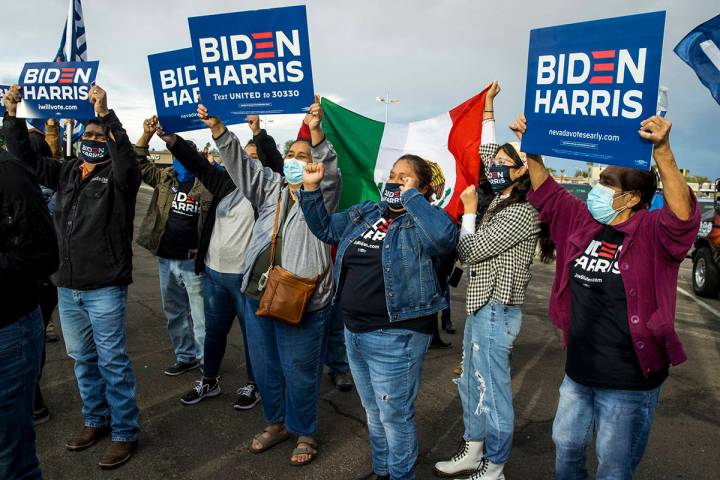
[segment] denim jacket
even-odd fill
[[[456,244],[457,226],[445,212],[433,206],[415,189],[409,189],[402,194],[401,200],[406,212],[391,223],[383,243],[382,260],[386,300],[390,322],[401,321],[433,314],[447,307],[444,291],[438,280],[436,269],[441,258],[451,252]],[[329,215],[325,207],[321,190],[299,192],[300,204],[309,228],[321,241],[338,247],[334,269],[335,287],[334,304],[340,287],[343,258],[348,246],[378,221],[388,207],[386,202],[366,202],[356,205],[341,213]]]

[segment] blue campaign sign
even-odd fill
[[[148,60],[157,113],[160,123],[165,131],[172,133],[206,128],[197,115],[197,106],[200,94],[198,77],[191,47],[190,48],[149,55]]]
[[[639,137],[640,122],[656,113],[665,17],[665,12],[642,14],[531,30],[526,90],[525,107],[528,129],[522,140],[522,151],[527,152],[649,170],[653,144]]]
[[[229,115],[303,113],[314,100],[314,92],[305,6],[286,7],[188,18],[195,61],[198,69],[202,102],[211,113],[224,118]]]
[[[4,116],[6,109],[3,102],[2,103],[2,99],[7,91],[9,90],[10,86],[6,85],[0,85],[0,116]]]
[[[17,116],[21,118],[69,118],[80,120],[95,118],[94,106],[89,102],[89,89],[95,80],[99,64],[98,60],[88,62],[50,62],[28,63],[24,66],[19,81],[22,91],[22,100],[18,106]]]

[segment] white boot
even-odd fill
[[[504,464],[495,464],[490,461],[486,458],[484,458],[481,464],[473,475],[468,480],[505,480],[505,477],[503,473]]]
[[[481,466],[483,459],[483,451],[484,441],[463,441],[455,455],[449,461],[436,462],[434,472],[441,477],[452,477],[457,475],[466,476],[472,474]]]

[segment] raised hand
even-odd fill
[[[510,130],[515,134],[519,141],[521,141],[524,134],[527,128],[526,118],[524,114],[517,116],[513,123],[509,125]]]
[[[464,189],[460,196],[461,202],[463,203],[464,209],[465,214],[477,214],[478,201],[476,189],[475,185],[470,185]]]
[[[653,143],[656,149],[658,148],[669,147],[669,134],[673,124],[665,118],[658,115],[655,115],[641,122],[641,128],[639,132],[641,137]]]
[[[214,116],[210,116],[207,108],[203,104],[199,104],[197,108],[197,112],[200,119],[205,125],[211,129],[211,132],[214,138],[218,138],[225,131],[225,127],[220,118]]]
[[[321,128],[321,122],[324,115],[321,105],[321,100],[319,95],[315,95],[315,101],[309,108],[309,110],[304,119],[304,123],[308,125],[311,130],[317,130]]]
[[[247,122],[250,129],[253,135],[254,136],[261,132],[260,121],[260,119],[258,115],[248,115],[247,118]]]
[[[165,141],[168,146],[172,147],[177,140],[177,136],[175,134],[167,133],[163,130],[162,126],[158,123],[156,123],[155,134],[164,141]]]
[[[418,179],[414,177],[407,176],[403,178],[402,179],[402,184],[400,185],[400,189],[401,193],[402,193],[412,188],[418,189],[419,183]]]
[[[106,116],[109,112],[107,101],[107,96],[106,91],[97,85],[93,85],[90,89],[89,96],[89,101],[93,104],[95,112],[98,116],[102,117]]]
[[[16,117],[17,106],[21,99],[21,93],[19,84],[14,84],[7,90],[2,100],[7,112],[10,117]]]
[[[303,177],[304,190],[308,191],[312,191],[317,190],[324,177],[325,172],[323,163],[310,163],[305,166]]]
[[[146,134],[151,137],[156,131],[158,124],[158,118],[155,114],[153,116],[143,121],[143,134]]]
[[[494,100],[495,97],[500,93],[501,89],[498,81],[494,80],[491,84],[486,95],[486,101],[489,100]]]

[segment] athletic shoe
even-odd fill
[[[195,361],[188,363],[178,361],[169,367],[165,369],[164,373],[169,376],[178,376],[189,371],[199,367],[200,363],[196,360]]]
[[[194,405],[206,398],[214,397],[220,395],[221,391],[219,384],[219,378],[212,383],[211,383],[204,379],[195,382],[194,388],[183,396],[180,400],[184,405]]]
[[[248,410],[254,407],[261,401],[261,397],[257,389],[256,385],[252,383],[249,383],[237,390],[238,397],[232,407],[237,410]]]

